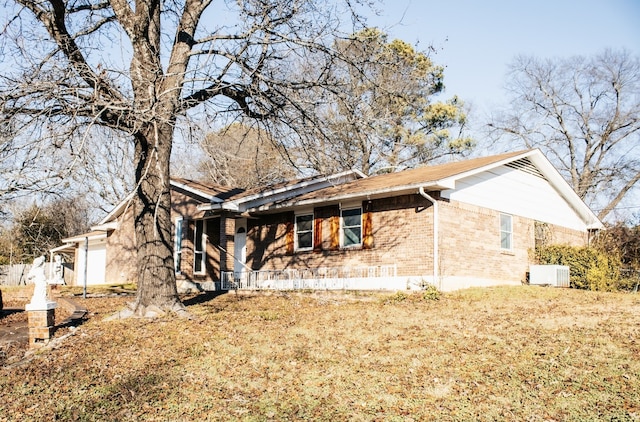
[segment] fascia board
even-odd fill
[[[583,220],[589,229],[603,229],[604,225],[595,214],[577,194],[574,190],[559,172],[541,152],[537,150],[533,150],[529,158],[543,174],[549,182],[556,190]]]
[[[457,174],[448,177],[442,180],[441,182],[448,185],[447,189],[455,189],[455,182],[458,180],[479,174],[492,169],[502,166],[506,164],[529,156],[537,151],[540,155],[541,154],[539,150],[528,150],[516,156],[514,156],[479,167]]]
[[[86,238],[87,239],[91,242],[92,241],[100,240],[102,239],[106,239],[107,235],[107,234],[106,230],[105,232],[97,234],[85,235],[80,235],[68,238],[62,239],[62,242],[67,243],[75,243],[84,242]]]
[[[319,189],[332,185],[330,181],[351,175],[358,176],[355,178],[362,178],[367,176],[358,171],[352,170],[348,170],[342,172],[326,176],[323,176],[302,182],[296,184],[258,193],[232,201],[238,205],[261,199],[269,200],[274,196],[285,193],[295,192],[295,195],[300,195],[298,191],[307,188],[320,184],[327,184]],[[248,206],[247,209],[252,207]]]
[[[232,202],[224,202],[220,203],[215,203],[201,204],[196,207],[200,211],[217,211],[215,210],[226,211],[239,212],[239,208],[238,205]]]
[[[206,211],[225,210],[235,212],[244,212],[248,210],[254,210],[261,209],[265,203],[270,203],[284,197],[292,197],[315,190],[324,188],[332,185],[331,181],[333,180],[352,175],[356,178],[366,178],[367,176],[356,170],[348,170],[342,172],[309,180],[292,185],[261,192],[251,195],[228,201],[219,200],[219,202],[199,205],[197,209],[201,211]],[[319,187],[316,185],[324,185]],[[251,205],[252,201],[255,205]]]
[[[247,208],[245,212],[267,211],[277,209],[309,206],[321,203],[332,203],[357,199],[378,198],[392,195],[389,194],[399,195],[407,193],[417,192],[420,187],[429,190],[439,191],[445,189],[449,189],[449,182],[438,181],[438,182],[419,183],[379,189],[363,191],[355,193],[334,196],[327,198],[316,198],[299,201],[293,200],[268,206],[260,206],[252,208]]]
[[[117,230],[120,226],[119,222],[115,221],[110,222],[93,226],[91,226],[91,230],[94,231],[102,231],[113,230]]]
[[[453,176],[444,180],[450,180],[454,181],[454,185],[451,189],[455,188],[455,181],[487,171],[524,158],[529,158],[534,165],[538,168],[556,190],[583,220],[589,229],[600,229],[605,227],[598,218],[577,194],[564,178],[539,149],[531,149],[520,154],[494,163]]]
[[[49,252],[54,254],[59,252],[66,251],[71,252],[75,250],[75,244],[71,243],[64,243],[66,244],[50,249]]]
[[[218,203],[222,203],[223,200],[212,195],[201,191],[187,185],[171,180],[170,183],[171,185],[186,191],[197,195],[203,198],[208,198],[212,202]]]
[[[132,192],[123,200],[106,216],[99,222],[99,225],[102,225],[111,221],[121,215],[126,208],[129,204],[132,199],[133,199],[135,192]]]

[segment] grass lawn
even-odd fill
[[[427,300],[419,293],[261,293],[185,298],[194,320],[175,319],[103,321],[104,317],[121,307],[131,297],[74,299],[90,310],[90,319],[55,348],[44,350],[26,364],[0,367],[0,420],[94,420],[99,421],[302,420],[405,421],[409,420],[640,421],[640,294],[586,292],[574,290],[523,286],[517,287],[471,289],[442,295],[439,300]]]

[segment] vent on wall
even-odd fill
[[[538,169],[530,160],[529,158],[524,158],[505,164],[505,166],[518,170],[528,173],[546,180],[544,176]]]

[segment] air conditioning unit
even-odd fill
[[[569,267],[561,265],[530,265],[529,284],[534,285],[547,285],[557,287],[570,287],[570,280]]]

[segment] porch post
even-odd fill
[[[235,221],[229,213],[223,212],[220,218],[220,272],[229,271],[233,271],[234,267],[234,256],[233,258],[234,247]]]

